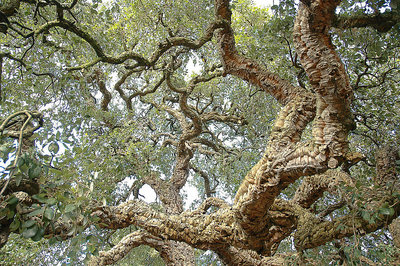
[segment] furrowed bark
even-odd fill
[[[400,248],[400,218],[395,218],[389,226],[389,230],[391,235],[392,236],[394,245],[398,248]]]
[[[226,265],[238,266],[243,265],[257,265],[280,266],[285,264],[284,257],[278,257],[280,256],[272,257],[263,257],[251,250],[244,250],[238,249],[234,247],[230,247],[223,250],[217,251],[218,254]]]
[[[217,0],[216,5],[217,16],[226,20],[228,25],[217,33],[217,37],[226,73],[235,75],[261,88],[275,97],[280,103],[285,105],[279,115],[274,125],[266,151],[262,158],[246,176],[235,197],[235,204],[244,229],[249,230],[253,233],[259,232],[264,229],[266,222],[265,217],[269,208],[278,194],[291,183],[304,174],[312,174],[313,166],[319,168],[319,163],[313,159],[317,153],[312,145],[295,145],[300,140],[302,132],[308,123],[313,119],[315,112],[315,99],[314,95],[302,88],[294,87],[286,81],[281,79],[276,75],[269,72],[256,63],[238,54],[235,47],[233,32],[230,26],[231,14],[227,1]],[[304,166],[310,166],[305,172]]]
[[[136,231],[126,236],[116,245],[111,249],[107,251],[100,251],[98,257],[92,257],[88,265],[109,265],[115,263],[121,259],[125,256],[134,248],[143,244],[147,245],[151,247],[156,248],[162,246],[163,242],[162,240],[149,234],[144,231]]]
[[[115,206],[95,207],[91,214],[99,218],[98,224],[103,228],[118,229],[134,225],[143,228],[125,237],[115,247],[93,259],[92,264],[111,264],[122,258],[133,248],[143,244],[155,248],[168,265],[194,265],[193,247],[215,251],[228,265],[281,265],[285,262],[283,257],[274,255],[281,241],[294,233],[296,248],[300,251],[322,245],[330,241],[352,235],[357,232],[364,234],[382,228],[394,218],[400,210],[398,200],[386,192],[395,187],[397,174],[392,162],[399,157],[390,148],[378,154],[377,173],[374,190],[365,189],[365,195],[379,195],[382,200],[378,202],[371,200],[362,203],[367,209],[373,211],[386,204],[394,208],[394,215],[381,214],[376,224],[366,221],[360,213],[349,204],[349,214],[329,220],[325,217],[329,210],[316,214],[309,209],[313,203],[322,197],[324,191],[335,192],[341,183],[352,185],[351,177],[346,173],[328,169],[338,167],[341,163],[351,161],[348,151],[347,136],[353,125],[350,107],[352,92],[345,69],[330,40],[329,31],[335,20],[335,10],[340,1],[332,0],[305,0],[300,3],[294,30],[294,39],[300,60],[308,76],[314,92],[293,85],[270,72],[259,64],[243,56],[236,50],[228,0],[215,0],[216,20],[197,41],[173,36],[161,44],[148,59],[131,51],[114,56],[106,53],[99,42],[76,24],[62,19],[46,23],[34,34],[39,34],[54,27],[61,27],[75,34],[90,45],[98,58],[88,64],[69,69],[78,69],[99,63],[120,64],[133,59],[134,65],[116,84],[114,88],[120,95],[129,110],[133,109],[132,98],[152,93],[165,81],[172,94],[176,96],[170,102],[165,98],[162,104],[149,103],[155,107],[166,111],[178,121],[182,130],[180,135],[165,134],[169,139],[165,141],[176,147],[176,160],[172,175],[166,180],[161,179],[158,173],[152,173],[140,180],[154,188],[165,209],[159,212],[141,201],[131,201]],[[214,121],[245,124],[244,118],[204,111],[190,104],[190,95],[197,83],[208,81],[221,73],[193,79],[186,88],[175,88],[171,78],[175,69],[166,70],[158,83],[150,90],[137,91],[127,96],[121,86],[132,73],[144,71],[153,65],[173,46],[182,46],[191,49],[198,49],[210,40],[218,27],[216,35],[225,72],[247,81],[275,97],[283,106],[274,124],[265,152],[259,162],[249,171],[239,189],[232,207],[221,199],[207,198],[197,210],[184,212],[183,203],[180,191],[187,181],[191,160],[196,149],[200,150],[201,145],[208,146],[218,152],[218,146],[200,136],[207,121]],[[72,224],[63,224],[60,219],[53,228],[46,228],[46,237],[60,236],[66,240]],[[292,200],[277,199],[280,193],[292,183],[302,176],[306,176]],[[102,109],[106,112],[112,95],[99,81],[100,91],[103,95]],[[312,120],[313,141],[301,141],[303,131]],[[9,221],[0,229],[0,245],[7,240]],[[208,195],[211,195],[209,180],[199,169],[194,170],[205,177]],[[11,182],[10,189],[15,187]],[[178,104],[179,110],[174,109]]]
[[[111,249],[107,251],[101,251],[97,257],[92,257],[88,265],[108,265],[116,263],[129,253],[132,249],[141,245],[146,245],[151,247],[157,250],[167,265],[194,265],[193,254],[187,252],[187,250],[183,249],[181,244],[173,241],[164,241],[160,238],[152,235],[143,230],[139,230],[130,234],[126,236],[116,245]]]
[[[173,91],[179,94],[179,104],[180,110],[176,110],[164,104],[162,105],[152,104],[160,108],[165,110],[178,120],[183,132],[176,143],[176,159],[174,169],[172,175],[169,180],[163,180],[155,174],[152,174],[143,178],[143,181],[152,187],[160,198],[165,208],[167,214],[180,215],[183,211],[183,202],[180,191],[187,181],[190,165],[190,161],[193,157],[193,151],[189,144],[191,140],[199,136],[202,132],[202,120],[196,112],[194,108],[188,104],[188,97],[195,87],[197,83],[205,82],[219,75],[218,73],[205,77],[198,76],[192,79],[186,88],[177,88],[172,84],[171,77],[171,72],[166,75],[167,86]],[[178,242],[171,240],[166,240],[163,249],[158,249],[165,261],[169,265],[194,265],[194,250],[186,243]],[[189,118],[191,122],[187,122],[186,118]]]
[[[254,236],[246,234],[238,224],[234,212],[231,207],[224,207],[210,214],[204,214],[200,211],[188,212],[184,212],[180,214],[167,214],[156,211],[147,206],[144,202],[138,201],[129,201],[118,206],[112,207],[106,206],[96,208],[92,214],[100,218],[102,227],[112,229],[124,228],[130,225],[134,225],[139,226],[153,235],[159,236],[164,240],[173,240],[187,243],[193,247],[204,249],[209,249],[216,250],[231,245],[243,248],[250,247],[257,249],[262,249],[261,236]]]
[[[355,209],[351,209],[350,214],[336,218],[331,221],[314,222],[314,225],[308,228],[298,228],[295,237],[295,244],[298,250],[317,247],[335,239],[339,239],[357,234],[362,235],[375,231],[391,223],[391,221],[397,217],[400,210],[400,205],[397,196],[391,193],[399,190],[400,186],[397,181],[396,162],[399,158],[398,149],[390,146],[385,146],[378,151],[376,157],[376,176],[374,188],[367,188],[362,191],[365,200],[359,205],[372,214],[377,213],[377,219],[373,222],[364,219],[360,210]],[[378,212],[384,206],[389,206],[394,209],[392,214],[384,212],[385,213]]]
[[[342,184],[348,185],[352,188],[354,186],[353,182],[349,174],[339,170],[329,170],[323,174],[311,176],[304,178],[302,183],[297,190],[292,200],[292,202],[299,205],[304,208],[308,208],[317,200],[322,196],[325,191],[329,191],[333,192]]]
[[[337,1],[313,1],[309,4],[301,2],[294,28],[294,38],[296,49],[305,70],[316,93],[317,103],[316,117],[313,126],[313,134],[316,144],[320,146],[320,150],[330,157],[329,167],[333,168],[337,166],[348,150],[347,137],[349,130],[353,128],[354,124],[350,110],[350,104],[353,96],[351,87],[344,66],[336,52],[330,38],[329,32],[336,7],[341,2]]]
[[[270,83],[273,89],[267,91],[276,97],[278,101],[285,105],[275,123],[265,153],[262,158],[246,176],[235,198],[235,208],[244,230],[252,234],[260,233],[265,229],[268,210],[281,191],[301,176],[322,173],[328,169],[337,167],[344,159],[347,152],[347,134],[352,125],[350,106],[352,91],[344,67],[330,42],[329,30],[334,16],[334,11],[339,2],[325,2],[315,1],[308,5],[300,4],[298,17],[295,24],[294,37],[298,54],[313,87],[316,92],[315,96],[300,88],[288,86],[286,82]],[[260,71],[253,62],[249,63],[237,53],[230,24],[230,12],[227,1],[216,1],[216,11],[217,15],[228,21],[228,26],[218,32],[217,37],[219,41],[220,49],[227,73],[234,74],[259,86],[254,80],[261,80],[260,76],[255,75]],[[307,143],[299,143],[303,131],[307,124],[313,119],[315,114],[313,129],[314,141]]]
[[[288,81],[281,79],[278,75],[268,71],[256,62],[239,54],[235,46],[234,34],[231,25],[231,17],[232,13],[229,7],[229,0],[216,0],[215,5],[217,20],[223,19],[225,23],[223,28],[216,32],[216,36],[224,68],[225,74],[231,74],[249,82],[254,85],[264,90],[273,96],[282,104],[286,104],[295,95],[300,93],[300,89],[291,85]]]

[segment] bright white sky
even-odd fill
[[[268,6],[272,6],[274,4],[278,4],[279,0],[253,0],[256,5],[259,6],[265,7]]]

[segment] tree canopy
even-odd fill
[[[398,263],[400,259],[400,186],[399,182],[400,162],[400,2],[396,0],[341,1],[335,0],[283,0],[269,8],[256,7],[250,0],[135,0],[93,1],[77,0],[4,0],[0,2],[0,259],[6,266],[34,262],[39,264],[140,265],[218,265],[353,264]],[[156,200],[149,200],[148,191],[156,192]]]

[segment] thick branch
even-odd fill
[[[333,27],[344,29],[351,28],[372,27],[381,32],[386,32],[390,30],[395,25],[400,22],[400,14],[396,12],[390,11],[389,12],[369,14],[351,16],[351,17],[340,16],[335,18],[333,22]]]
[[[295,241],[297,249],[303,249],[316,247],[333,240],[353,235],[356,233],[363,235],[377,230],[389,224],[393,219],[397,217],[400,211],[400,205],[398,197],[392,194],[390,187],[396,192],[399,188],[398,180],[395,166],[397,158],[399,159],[398,149],[388,146],[381,149],[377,152],[377,176],[374,188],[366,188],[363,192],[365,201],[358,205],[362,206],[364,212],[368,212],[377,214],[377,219],[373,222],[366,220],[360,211],[356,209],[352,210],[350,214],[329,221],[325,221],[318,223],[316,219],[313,226],[298,228],[295,237]],[[384,206],[392,208],[394,212],[378,212]],[[384,181],[380,183],[378,180]]]
[[[293,196],[292,202],[299,205],[304,208],[308,208],[317,200],[322,196],[323,192],[330,191],[334,192],[341,184],[345,184],[353,187],[354,185],[352,180],[348,173],[338,170],[329,170],[323,174],[311,176],[305,178],[300,186],[297,190],[294,197]]]
[[[191,212],[185,212],[178,215],[166,214],[160,212],[152,209],[146,204],[140,201],[130,201],[115,207],[110,207],[106,206],[98,208],[91,214],[100,218],[100,226],[106,228],[113,229],[124,228],[130,225],[134,225],[139,226],[151,234],[159,237],[165,240],[173,240],[187,243],[193,247],[204,249],[210,249],[215,250],[223,246],[232,245],[244,248],[244,247],[258,249],[262,244],[259,236],[254,236],[246,235],[236,221],[234,211],[229,207],[223,207],[224,203],[214,202],[222,207],[211,214],[199,214],[209,207],[204,205],[203,210]]]
[[[217,252],[220,256],[226,265],[238,266],[245,265],[259,265],[278,266],[285,265],[285,261],[284,257],[279,256],[271,257],[263,257],[258,254],[252,250],[239,249],[231,246],[230,248],[218,250]]]
[[[282,190],[301,176],[315,174],[327,168],[326,163],[327,158],[325,154],[319,151],[318,147],[313,145],[313,143],[302,143],[298,142],[305,127],[313,117],[314,113],[315,99],[311,96],[298,99],[296,98],[284,107],[281,111],[276,121],[264,154],[260,160],[247,174],[244,180],[239,188],[235,197],[235,207],[237,207],[243,220],[242,226],[246,229],[250,230],[254,233],[264,230],[267,221],[265,218],[269,208]]]
[[[337,218],[332,221],[325,221],[317,224],[317,219],[313,220],[313,224],[302,230],[297,230],[295,237],[295,244],[297,249],[307,249],[317,247],[335,239],[340,239],[344,237],[349,237],[355,234],[364,235],[368,233],[373,232],[387,225],[395,217],[394,215],[390,216],[380,215],[379,220],[374,223],[371,223],[355,213],[354,213],[338,218]],[[398,204],[395,211],[399,211]]]
[[[152,173],[142,178],[142,181],[149,185],[156,193],[167,210],[168,213],[180,214],[183,210],[183,200],[179,193],[179,191],[170,181],[162,180],[156,173]]]
[[[107,265],[114,264],[128,254],[132,249],[141,245],[147,245],[156,249],[161,249],[166,243],[160,238],[152,235],[143,230],[139,230],[132,233],[126,236],[116,245],[111,249],[107,251],[100,251],[98,257],[92,257],[89,264],[94,266],[99,265]]]
[[[347,153],[347,135],[352,125],[350,109],[351,89],[344,67],[330,42],[329,30],[336,6],[339,2],[318,0],[305,4],[301,3],[295,25],[294,36],[298,53],[308,76],[317,93],[316,99],[311,93],[300,93],[291,95],[276,121],[269,140],[266,151],[263,157],[246,176],[235,198],[235,204],[243,228],[253,234],[260,233],[265,229],[267,211],[282,190],[301,176],[312,175],[323,172],[330,168],[334,168],[344,161]],[[316,116],[313,126],[314,141],[307,143],[300,143],[301,134],[314,115],[316,111]],[[230,13],[226,1],[224,5],[219,4],[219,12],[226,17],[226,13]],[[235,45],[231,39],[230,46]]]
[[[245,80],[258,87],[261,88],[276,98],[281,104],[286,104],[295,95],[299,93],[304,93],[303,89],[292,86],[288,81],[282,79],[276,74],[270,72],[262,67],[261,65],[254,61],[239,54],[235,46],[234,34],[231,25],[231,16],[232,14],[229,5],[229,0],[215,0],[216,15],[218,19],[223,19],[225,22],[224,28],[220,30],[216,34],[221,55],[224,66],[225,73],[234,75]]]
[[[316,0],[308,4],[300,3],[298,14],[295,24],[294,31],[294,38],[298,54],[312,85],[317,93],[317,111],[316,118],[313,125],[313,135],[317,144],[327,145],[327,150],[329,155],[337,157],[342,156],[347,153],[347,142],[346,140],[349,130],[353,128],[354,124],[350,110],[350,105],[352,98],[352,90],[344,66],[336,52],[330,38],[329,32],[336,7],[340,3],[337,1],[324,1]]]

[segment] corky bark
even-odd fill
[[[343,161],[348,150],[346,139],[352,124],[350,109],[351,89],[344,67],[330,42],[330,38],[328,33],[338,2],[314,2],[308,6],[301,3],[294,31],[294,36],[297,52],[316,93],[314,95],[302,88],[295,87],[264,69],[256,63],[237,54],[234,44],[233,32],[230,26],[230,12],[227,1],[216,1],[216,14],[228,22],[228,26],[219,32],[217,36],[226,72],[235,75],[263,88],[277,99],[284,106],[275,123],[263,157],[245,178],[235,198],[235,203],[243,228],[253,233],[259,233],[265,229],[267,212],[277,195],[285,188],[301,176],[315,174],[337,166]],[[299,142],[303,129],[314,117],[313,130],[314,141],[306,143]]]
[[[312,248],[326,243],[330,241],[353,235],[355,231],[362,235],[374,231],[391,223],[392,219],[396,218],[400,210],[400,206],[397,196],[391,193],[399,190],[398,177],[395,166],[396,161],[399,157],[397,147],[392,147],[386,146],[378,150],[376,157],[376,173],[375,184],[373,188],[365,188],[362,192],[364,200],[361,204],[367,210],[372,211],[376,211],[384,205],[392,206],[394,210],[394,215],[379,215],[379,219],[373,223],[364,219],[360,215],[359,210],[352,208],[350,214],[336,218],[330,221],[315,222],[313,226],[303,231],[298,229],[295,236],[296,244],[300,249],[305,248]]]

